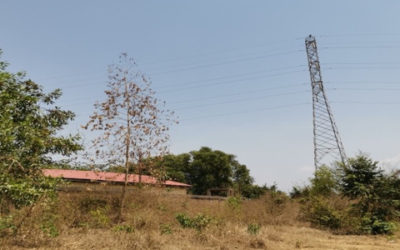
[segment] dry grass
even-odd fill
[[[44,207],[36,207],[31,217],[27,219],[17,236],[0,239],[0,249],[19,249],[23,248],[44,249],[195,249],[315,249],[400,249],[400,235],[388,236],[345,236],[334,235],[328,232],[311,228],[297,219],[298,205],[290,200],[277,202],[274,197],[266,196],[259,200],[244,201],[240,206],[229,206],[227,201],[193,200],[181,195],[166,195],[162,193],[143,190],[135,193],[131,193],[125,212],[125,220],[123,224],[118,226],[113,222],[115,206],[115,197],[109,195],[70,193],[61,193],[56,208],[52,211],[57,214],[55,225],[58,229],[60,235],[52,238],[45,235],[38,224],[38,220],[43,217]],[[185,213],[191,216],[201,213],[214,218],[209,226],[200,232],[194,229],[182,228],[175,218],[176,213]],[[259,232],[254,235],[248,233],[248,226],[251,222],[261,225]],[[120,228],[130,228],[134,232],[127,232]]]

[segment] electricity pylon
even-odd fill
[[[311,34],[305,40],[306,50],[308,59],[308,63],[311,81],[313,105],[313,118],[314,150],[314,164],[316,169],[327,163],[325,160],[329,158],[334,161],[341,161],[344,165],[346,161],[346,156],[342,142],[340,138],[339,132],[334,120],[333,115],[326,96],[321,75],[320,65],[316,40]]]

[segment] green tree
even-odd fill
[[[187,182],[187,172],[190,166],[191,162],[191,158],[190,154],[186,153],[182,153],[184,154],[175,155],[171,154],[164,156],[158,165],[164,168],[166,172],[166,177],[167,179],[176,181],[181,182]]]
[[[378,167],[378,163],[363,155],[349,159],[346,165],[339,165],[340,181],[340,185],[343,195],[351,199],[356,201],[352,208],[353,215],[361,218],[360,229],[361,231],[374,234],[389,233],[393,232],[394,226],[393,221],[398,220],[400,216],[399,212],[400,206],[400,192],[399,188],[400,180],[396,174],[386,174],[383,170]]]
[[[349,158],[347,165],[340,164],[339,169],[340,175],[340,184],[343,194],[353,199],[359,198],[368,200],[372,196],[374,195],[374,189],[379,181],[383,176],[383,171],[378,166],[378,162],[372,160],[364,155],[360,155],[355,158]]]
[[[51,181],[42,175],[41,169],[54,167],[57,163],[52,157],[54,155],[69,156],[82,148],[79,143],[79,136],[75,135],[61,136],[57,133],[75,117],[71,111],[65,111],[54,105],[55,101],[61,96],[61,90],[57,89],[49,93],[45,93],[41,87],[31,80],[25,78],[25,74],[21,72],[17,73],[11,73],[7,71],[8,64],[0,61],[0,202],[4,212],[11,204],[17,208],[32,204],[46,192],[54,187]]]
[[[208,188],[227,188],[232,186],[232,164],[234,159],[234,155],[230,155],[218,150],[213,150],[207,147],[202,147],[199,151],[190,151],[191,159],[191,163],[187,173],[188,174],[187,179],[192,186],[193,193],[198,194],[206,194]]]
[[[332,169],[325,165],[320,167],[315,171],[314,176],[315,177],[310,180],[311,182],[311,188],[310,190],[313,195],[317,195],[328,196],[335,192],[337,188],[337,182],[335,174]]]

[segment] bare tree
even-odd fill
[[[96,159],[100,159],[111,165],[117,165],[124,166],[125,170],[125,183],[123,187],[120,202],[120,208],[118,216],[119,220],[121,220],[128,182],[129,167],[134,165],[139,176],[139,185],[141,185],[141,178],[143,170],[149,165],[144,163],[144,159],[149,159],[153,156],[162,156],[168,152],[169,126],[175,122],[174,113],[165,109],[165,102],[161,102],[155,97],[155,93],[151,88],[151,81],[142,73],[138,69],[133,59],[128,57],[126,53],[122,53],[119,58],[119,63],[109,67],[109,81],[105,92],[106,96],[106,100],[100,103],[94,105],[95,110],[89,121],[83,128],[98,132],[98,137],[92,141],[94,151]]]

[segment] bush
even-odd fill
[[[364,233],[377,235],[375,234],[391,234],[396,230],[396,226],[395,223],[386,221],[380,219],[375,216],[364,216],[361,220],[361,226],[360,230]]]
[[[212,220],[212,218],[206,215],[200,214],[197,215],[192,218],[187,215],[183,213],[180,213],[176,215],[176,218],[177,220],[183,228],[191,228],[201,231],[209,225],[209,224]]]
[[[227,206],[228,206],[231,210],[236,211],[240,210],[242,201],[241,200],[239,197],[229,197],[226,201]]]
[[[341,219],[342,215],[341,215],[340,211],[330,204],[328,200],[321,197],[311,197],[305,204],[302,209],[303,213],[305,216],[306,220],[312,223],[312,225],[319,227],[323,227],[331,229],[339,229],[341,226]]]
[[[311,192],[315,195],[329,196],[330,195],[336,191],[337,187],[337,181],[336,181],[334,172],[328,167],[326,166],[322,166],[316,170],[313,179],[311,179],[311,188],[310,192]]]
[[[315,226],[324,227],[345,233],[370,234],[389,234],[393,233],[396,227],[394,222],[399,220],[400,216],[400,180],[397,174],[386,174],[378,166],[378,162],[373,161],[364,155],[360,155],[355,158],[348,159],[347,164],[339,164],[335,172],[326,167],[322,167],[316,171],[315,176],[311,181],[311,187],[306,187],[302,189],[295,188],[291,195],[293,197],[302,197],[302,211],[304,218]],[[338,202],[340,200],[344,201],[345,204]],[[343,198],[339,199],[338,194]]]

